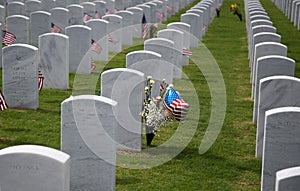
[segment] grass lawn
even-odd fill
[[[215,18],[198,49],[192,49],[194,54],[191,58],[189,65],[183,67],[184,76],[182,80],[174,80],[174,86],[182,95],[187,102],[191,104],[191,110],[187,118],[187,122],[179,125],[177,122],[169,123],[159,131],[153,142],[153,146],[147,147],[144,140],[143,145],[144,150],[141,154],[121,153],[117,155],[118,164],[116,173],[116,189],[122,191],[141,190],[145,191],[180,190],[203,190],[207,191],[226,190],[260,190],[261,160],[255,158],[256,127],[252,122],[252,112],[253,102],[250,98],[251,92],[251,86],[249,82],[250,71],[247,56],[247,43],[245,21],[240,22],[238,18],[229,12],[230,4],[238,2],[244,16],[244,0],[225,0],[221,8],[220,18]],[[97,62],[97,69],[90,76],[70,74],[70,90],[66,91],[49,90],[43,89],[39,95],[39,109],[35,111],[10,109],[0,112],[0,149],[13,145],[28,144],[36,144],[60,149],[60,103],[71,95],[75,95],[88,92],[99,94],[99,74],[104,70],[121,67],[125,67],[125,55],[131,51],[143,49],[142,40],[136,40],[133,47],[124,47],[121,54],[110,54],[111,60],[107,63]],[[199,49],[205,49],[206,46],[216,61],[223,77],[226,89],[225,95],[227,105],[225,119],[220,133],[216,141],[210,149],[202,155],[198,153],[200,144],[208,126],[212,111],[213,98],[210,92],[209,80],[214,81],[215,73],[208,73],[199,69],[206,64],[206,56],[201,60]],[[288,46],[288,56],[298,62],[300,58],[300,33],[276,7],[270,0],[261,0],[279,34],[282,35],[282,43]],[[123,168],[122,163],[133,163],[141,159],[159,160],[151,151],[161,147],[160,153],[164,151],[162,145],[176,134],[181,134],[180,142],[187,144],[180,153],[164,163],[153,168],[137,169]],[[158,27],[165,28],[165,24],[176,21],[180,21],[180,15],[187,9],[185,9]],[[97,81],[90,88],[84,84],[90,81]],[[0,87],[2,90],[2,69],[0,75]],[[299,65],[297,67],[295,76],[299,76]],[[196,62],[200,57],[201,63]]]

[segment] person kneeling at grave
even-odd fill
[[[233,15],[237,15],[239,18],[241,22],[242,20],[242,15],[239,9],[239,5],[237,4],[231,4],[230,7],[230,12],[234,13],[233,14]]]

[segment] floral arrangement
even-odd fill
[[[147,145],[150,145],[156,133],[162,125],[163,126],[167,121],[171,121],[174,119],[179,121],[183,121],[188,111],[189,105],[185,102],[183,100],[180,96],[178,92],[174,90],[172,84],[168,84],[163,80],[160,85],[160,96],[153,98],[151,95],[151,91],[154,84],[155,83],[151,76],[148,76],[146,81],[145,94],[144,105],[144,109],[142,115],[145,124],[146,130]]]

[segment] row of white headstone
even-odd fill
[[[300,30],[300,1],[298,0],[272,0],[275,4],[285,15],[292,23],[293,21],[294,26],[297,27],[298,30]]]
[[[80,190],[84,189],[91,190],[115,190],[116,148],[134,151],[141,151],[141,120],[139,115],[141,111],[145,78],[145,74],[129,68],[109,70],[101,74],[101,96],[91,95],[84,95],[71,97],[61,103],[61,137],[61,148],[62,152],[45,147],[28,145],[7,148],[0,151],[0,190],[26,190],[30,191],[41,190]],[[3,49],[3,62],[4,88],[4,92],[20,90],[14,84],[21,84],[22,99],[27,101],[19,104],[30,105],[28,109],[36,109],[37,95],[37,81],[38,58],[45,58],[45,68],[54,71],[60,75],[68,74],[68,64],[63,64],[63,68],[52,69],[54,63],[68,63],[68,45],[71,41],[72,36],[51,33],[39,36],[39,48],[26,44],[17,44],[8,46]],[[137,61],[153,59],[153,64],[163,62],[162,55],[145,50],[144,54],[129,53],[126,58],[126,65],[136,66]],[[144,44],[151,47],[151,39]],[[174,67],[174,63],[168,66],[169,71],[173,72],[170,68]],[[83,35],[76,38],[85,38]],[[156,66],[152,65],[153,72]],[[7,63],[11,64],[10,70]],[[90,41],[90,35],[86,38]],[[185,26],[189,25],[181,23]]]
[[[257,125],[256,152],[256,158],[262,158],[262,172],[261,189],[265,191],[272,191],[275,189],[276,173],[279,170],[300,165],[300,156],[298,153],[300,146],[299,136],[300,130],[298,127],[299,121],[298,117],[300,109],[299,107],[300,79],[294,77],[295,71],[295,61],[287,57],[287,47],[281,43],[281,36],[276,33],[276,28],[272,24],[268,15],[258,0],[245,0],[246,25],[248,36],[248,47],[249,63],[251,70],[250,81],[252,85],[252,99],[254,100],[253,115],[253,122]],[[291,187],[299,186],[299,183],[295,183],[289,182]],[[280,184],[285,181],[281,180]],[[288,190],[286,188],[281,190]]]

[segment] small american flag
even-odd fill
[[[84,13],[83,20],[84,25],[85,24],[94,17],[92,17],[92,16],[86,13]]]
[[[114,8],[114,13],[118,12],[120,10],[118,8]]]
[[[91,58],[91,71],[94,71],[96,69],[96,65],[93,58]]]
[[[164,17],[164,14],[161,12],[157,11],[156,14],[156,18],[158,22],[162,21]]]
[[[111,35],[109,33],[108,36],[108,41],[112,43],[115,42],[115,41]]]
[[[100,54],[102,50],[102,47],[93,39],[91,39],[91,50],[97,53],[98,54]]]
[[[44,77],[41,71],[38,71],[38,90],[41,91],[43,87]]]
[[[206,25],[204,23],[202,26],[202,31],[205,31],[206,29]]]
[[[1,91],[0,92],[0,111],[2,111],[6,109],[8,109],[8,107],[3,95]]]
[[[56,25],[53,23],[51,23],[51,32],[54,33],[61,33],[61,28]]]
[[[143,15],[142,20],[142,37],[144,40],[147,36],[150,30],[149,24],[147,23],[145,15]]]
[[[172,7],[171,7],[167,5],[166,10],[167,8],[167,13],[171,14],[173,11]]]
[[[177,92],[171,88],[169,88],[166,93],[163,103],[166,108],[172,115],[175,119],[179,121],[183,121],[188,112],[189,106],[189,104],[183,101]]]
[[[106,14],[105,12],[106,15],[113,14],[110,10],[106,9]]]
[[[13,34],[7,31],[3,30],[2,31],[2,43],[6,45],[11,45],[15,43],[16,43],[16,36]]]
[[[97,10],[95,13],[95,19],[101,19],[101,16],[99,12]]]
[[[187,48],[183,48],[182,55],[187,56],[192,56],[192,52]]]

